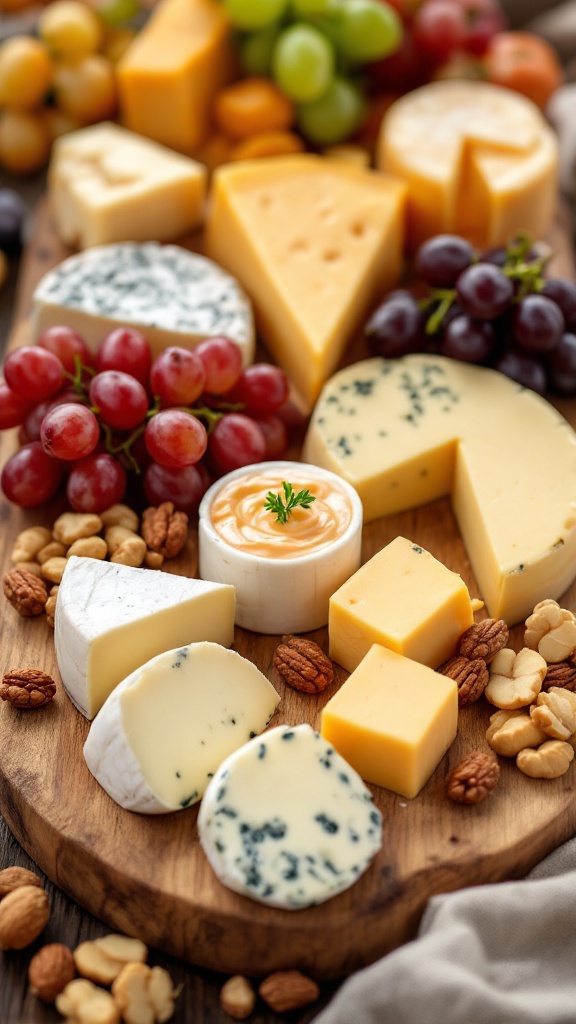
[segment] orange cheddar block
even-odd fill
[[[414,798],[427,782],[456,736],[458,713],[457,685],[455,681],[375,643],[357,668],[322,710],[321,733],[359,774],[364,780],[386,788],[408,798]]]
[[[531,101],[505,88],[481,82],[439,81],[408,93],[393,104],[383,118],[377,146],[377,165],[387,173],[395,175],[409,186],[409,243],[413,248],[430,236],[444,232],[462,234],[480,248],[504,244],[521,230],[541,238],[551,222],[557,192],[558,148],[556,137],[539,110]]]
[[[337,160],[329,160],[310,154],[295,154],[282,157],[256,159],[222,166],[214,174],[210,207],[206,224],[205,247],[208,255],[238,278],[254,303],[258,328],[269,352],[287,373],[308,410],[316,400],[322,386],[338,364],[346,346],[360,328],[372,303],[398,280],[403,262],[406,186],[383,175]]]
[[[473,622],[474,607],[465,583],[458,574],[450,570],[419,545],[399,536],[369,560],[332,595],[329,606],[329,627],[330,657],[350,672],[355,669],[373,644],[377,643],[435,669],[456,654],[458,639]]]
[[[121,121],[126,127],[176,150],[189,155],[206,140],[209,130],[212,103],[219,89],[234,77],[235,63],[228,21],[221,5],[214,0],[160,0],[150,19],[128,48],[117,66],[117,76]]]

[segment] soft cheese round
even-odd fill
[[[121,243],[94,247],[66,259],[41,279],[33,295],[32,326],[34,338],[49,327],[64,323],[80,333],[92,349],[96,349],[105,334],[117,327],[128,326],[140,329],[146,336],[155,355],[170,344],[190,348],[209,337],[223,335],[233,340],[241,349],[244,367],[253,361],[255,341],[251,302],[235,279],[211,260],[178,246],[148,243]]]
[[[198,825],[201,844],[219,880],[228,888],[268,905],[295,910],[321,903],[353,885],[370,864],[382,843],[382,819],[370,792],[356,771],[308,724],[293,727],[279,726],[252,740],[224,761],[206,789],[199,812]]]
[[[221,478],[206,493],[200,505],[198,542],[199,574],[202,579],[235,585],[236,591],[236,624],[246,629],[268,634],[308,632],[327,624],[330,596],[359,568],[361,555],[362,505],[355,490],[339,476],[318,467],[290,461],[273,461],[240,468]],[[277,523],[273,512],[265,511],[264,504],[268,492],[283,495],[283,481],[293,484],[295,492],[305,488],[316,498],[309,508],[297,507],[284,524]],[[222,521],[226,513],[229,521]]]
[[[266,727],[279,703],[278,692],[256,666],[236,652],[211,642],[199,642],[160,654],[133,672],[113,690],[92,725],[84,747],[84,756],[90,771],[110,797],[127,810],[153,814],[166,813],[188,807],[200,800],[210,779],[225,758]]]
[[[343,369],[327,383],[316,405],[303,448],[303,458],[340,474],[356,488],[362,500],[366,521],[430,502],[448,494],[484,601],[491,615],[512,624],[526,618],[541,599],[561,597],[576,575],[576,432],[546,400],[494,370],[431,355],[411,355],[397,360],[369,359]]]

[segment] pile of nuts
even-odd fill
[[[188,516],[176,510],[170,501],[156,507],[152,506],[143,511],[142,520],[128,505],[116,504],[100,514],[65,512],[54,523],[51,530],[42,526],[33,526],[21,532],[17,538],[11,556],[13,567],[3,576],[4,595],[22,616],[31,617],[46,613],[48,624],[53,626],[58,589],[68,558],[73,555],[109,561],[129,566],[160,569],[165,560],[176,557],[185,546],[188,535]]]
[[[146,945],[138,939],[116,934],[109,934],[91,941],[82,942],[73,950],[60,943],[47,943],[29,960],[28,977],[31,993],[46,1003],[55,1003],[57,1011],[77,1024],[121,1024],[162,1024],[172,1019],[178,994],[167,971],[160,967],[149,967],[146,963],[148,952]],[[48,897],[37,876],[25,868],[14,866],[0,871],[0,950],[22,950],[37,939],[48,922],[50,914]]]

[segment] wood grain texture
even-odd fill
[[[370,868],[354,887],[318,908],[293,913],[269,908],[225,890],[214,877],[199,846],[196,827],[197,808],[161,817],[138,816],[117,808],[90,775],[81,756],[88,725],[60,690],[52,706],[22,713],[4,704],[0,709],[0,808],[14,836],[53,882],[112,928],[145,938],[155,948],[208,969],[262,975],[276,969],[297,967],[321,979],[350,973],[413,936],[429,895],[481,883],[521,877],[540,859],[576,831],[573,767],[563,779],[546,782],[524,778],[511,762],[501,761],[502,777],[494,797],[474,808],[454,806],[444,797],[445,778],[451,768],[471,749],[486,749],[485,730],[492,707],[483,701],[461,711],[458,738],[419,797],[411,801],[371,786],[384,817],[384,846]],[[364,530],[363,561],[400,533],[422,545],[463,577],[475,595],[478,591],[447,500],[370,524]],[[285,689],[271,662],[278,639],[236,630],[235,647],[266,673],[283,697],[274,724],[307,721],[317,727],[321,709],[346,674],[337,667],[334,686],[316,698]],[[44,620],[24,620],[4,601],[1,613],[3,668],[40,667],[58,679],[52,633]],[[62,256],[44,208],[25,268],[18,309],[24,318],[35,279]],[[51,523],[60,509],[58,504],[29,513],[4,505],[0,506],[0,565],[8,566],[12,542],[20,529],[37,522]],[[185,554],[170,566],[175,572],[196,573],[196,538],[193,530]],[[556,272],[571,273],[568,247],[562,246]],[[309,635],[327,649],[326,630]],[[576,408],[565,402],[563,410],[576,425]],[[575,586],[565,597],[566,606],[576,608]],[[523,645],[520,628],[511,635],[515,647]],[[2,437],[1,460],[5,459],[8,441]],[[24,326],[13,343],[26,338]]]

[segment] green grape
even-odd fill
[[[97,7],[97,12],[106,27],[113,28],[120,26],[129,21],[137,15],[140,7],[139,0],[100,0]]]
[[[325,93],[333,80],[335,59],[334,49],[328,39],[320,32],[311,26],[301,23],[295,23],[281,33],[274,48],[272,64],[273,75],[277,83],[287,96],[299,103],[307,103],[316,100]]]
[[[271,76],[273,50],[280,30],[278,25],[274,25],[245,36],[240,43],[240,55],[242,68],[245,74]]]
[[[291,0],[291,5],[294,13],[297,17],[300,16],[306,17],[308,15],[324,14],[331,5],[332,0]]]
[[[314,102],[300,105],[297,111],[297,124],[303,135],[312,143],[318,145],[329,145],[341,142],[348,138],[359,126],[365,111],[365,102],[363,94],[359,88],[349,81],[337,76],[324,95]]]
[[[403,33],[402,22],[398,14],[390,5],[379,0],[348,0],[340,8],[338,16],[338,49],[344,57],[362,63],[378,60],[395,52],[401,43]]]
[[[282,18],[289,0],[224,0],[223,5],[231,23],[235,28],[248,31],[260,29],[273,24]]]

